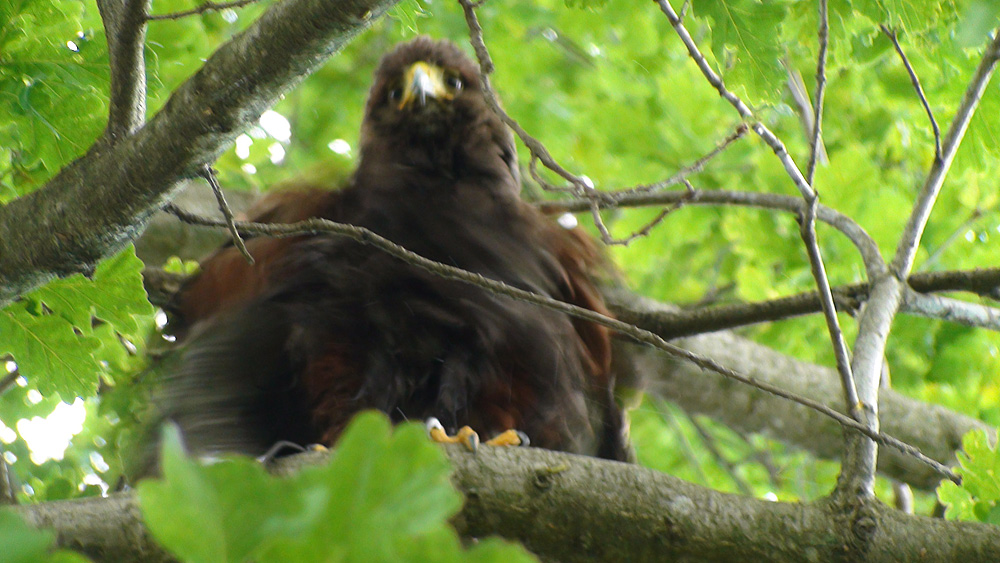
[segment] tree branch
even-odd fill
[[[98,0],[97,4],[103,20],[107,38],[110,67],[110,91],[108,124],[101,142],[112,144],[131,134],[141,126],[145,118],[146,102],[146,90],[144,52],[146,31],[146,16],[149,6],[149,0]]]
[[[871,430],[859,422],[819,402],[790,393],[780,388],[748,378],[741,370],[724,367],[707,357],[692,353],[668,342],[656,334],[597,312],[557,300],[547,296],[518,288],[476,273],[425,258],[366,228],[317,218],[313,218],[289,224],[240,222],[235,225],[241,234],[264,235],[279,237],[326,234],[343,236],[378,249],[407,263],[443,278],[470,284],[493,293],[538,306],[606,327],[621,335],[692,363],[699,367],[815,410],[838,422],[846,429],[852,429],[879,443],[902,451],[926,464],[953,481],[958,482],[958,477],[947,467],[921,453],[918,449],[895,438]],[[173,213],[186,222],[202,226],[224,227],[226,222],[198,216],[174,208]]]
[[[826,2],[821,0],[819,34],[820,48],[817,79],[818,85],[808,178],[804,177],[780,139],[761,122],[757,120],[748,106],[736,95],[726,88],[721,78],[711,67],[668,0],[656,0],[662,12],[670,22],[678,36],[710,85],[735,109],[744,120],[751,121],[751,128],[772,149],[805,202],[799,214],[800,232],[809,259],[811,272],[815,281],[835,358],[847,410],[855,420],[863,422],[863,401],[877,402],[877,395],[860,395],[847,346],[836,313],[836,308],[824,262],[815,231],[818,203],[818,194],[811,184],[820,140],[821,122],[825,80],[825,64],[827,40]],[[882,262],[867,262],[869,280],[885,269]],[[861,463],[868,460],[857,460],[857,468],[874,476],[876,469],[874,459],[867,463]]]
[[[757,432],[824,458],[839,459],[842,453],[842,433],[838,425],[816,412],[801,408],[788,408],[783,399],[764,395],[757,389],[731,385],[723,379],[707,376],[697,367],[671,358],[651,349],[618,342],[614,353],[619,382],[626,386],[648,387],[655,394],[676,403],[690,414],[704,414],[742,433]],[[738,370],[752,366],[751,377],[835,408],[836,378],[827,368],[796,361],[766,347],[728,333],[715,333],[674,341],[682,348],[713,359],[724,366]],[[910,399],[890,390],[881,392],[880,403],[887,432],[917,447],[930,457],[944,464],[951,464],[964,434],[977,428],[996,436],[996,430],[984,423],[941,407]],[[675,306],[658,303],[621,290],[605,292],[606,301],[616,318],[670,338],[689,325],[684,321],[689,313]],[[940,475],[912,459],[892,450],[886,450],[879,459],[879,472],[922,489],[932,489],[940,482]],[[161,270],[148,269],[144,272],[147,290],[155,304],[163,306],[184,279],[183,275],[166,273]]]
[[[643,467],[532,448],[483,448],[475,455],[458,446],[444,447],[453,467],[452,481],[467,499],[464,507],[453,523],[464,537],[483,537],[496,534],[523,542],[533,551],[552,561],[656,561],[669,560],[734,561],[766,559],[775,563],[801,561],[804,551],[815,555],[817,561],[861,560],[872,562],[909,560],[991,562],[1000,549],[1000,529],[994,526],[907,515],[870,500],[861,509],[868,526],[856,527],[845,525],[854,515],[829,502],[809,504],[772,502],[716,492]],[[142,526],[134,495],[124,494],[111,497],[52,502],[16,508],[35,526],[56,530],[60,546],[78,549],[102,561],[168,561],[161,550],[154,545]],[[308,453],[280,459],[274,466],[277,474],[288,474],[307,464],[320,463],[329,453]]]
[[[935,319],[940,319],[970,327],[983,328],[994,331],[1000,331],[1000,309],[934,295],[927,295],[916,292],[908,288],[904,288],[903,300],[901,310],[913,314]]]
[[[174,20],[183,18],[188,16],[200,14],[210,11],[220,11],[225,9],[238,8],[259,1],[257,0],[232,0],[234,1],[217,3],[213,2],[206,2],[193,9],[174,13],[150,15],[146,18],[150,21],[161,20]]]
[[[1000,29],[996,29],[972,78],[946,135],[940,157],[934,161],[897,247],[897,251],[892,263],[892,271],[900,278],[905,277],[912,267],[918,246],[932,209],[945,178],[973,115],[1000,58]]]
[[[721,190],[697,190],[692,194],[688,191],[665,192],[645,195],[629,195],[618,197],[611,197],[606,201],[596,202],[597,206],[619,208],[653,206],[681,203],[688,205],[726,205],[741,206],[788,211],[800,215],[806,204],[802,198],[768,193]],[[832,226],[846,236],[858,250],[867,271],[884,271],[884,263],[879,248],[872,238],[852,219],[830,208],[819,204],[817,208],[817,219]],[[586,199],[576,199],[558,202],[546,202],[540,205],[542,210],[549,213],[587,211],[594,203]]]
[[[898,41],[896,32],[884,24],[880,24],[880,29],[891,41],[905,68],[910,76],[911,82],[918,97],[923,106],[931,125],[935,143],[935,160],[940,160],[942,157],[942,152],[940,130],[915,70],[913,68]]]
[[[878,403],[868,399],[878,396],[878,385],[887,341],[893,320],[903,300],[903,282],[911,269],[921,237],[938,194],[973,114],[1000,57],[1000,32],[995,32],[972,78],[944,141],[941,158],[934,161],[898,244],[895,256],[888,272],[869,279],[873,285],[869,300],[859,320],[858,337],[855,344],[852,367],[857,375],[859,388],[869,426],[873,431],[878,429]],[[838,482],[837,491],[839,496],[846,497],[858,494],[873,495],[874,476],[868,472],[848,471],[853,468],[874,465],[877,455],[877,443],[852,435],[847,435],[847,452],[844,465],[845,471]]]
[[[822,119],[825,96],[826,82],[826,66],[829,36],[827,0],[818,0],[818,16],[819,24],[817,36],[818,36],[819,50],[817,57],[816,84],[816,101],[813,110],[812,128],[810,142],[810,150],[806,176],[807,181],[812,187],[814,180],[815,171],[823,143],[822,136]]]
[[[211,163],[222,150],[284,92],[317,67],[397,0],[289,0],[272,5],[252,26],[219,48],[200,70],[175,91],[165,106],[147,125],[105,151],[93,147],[86,155],[69,165],[43,187],[0,208],[0,306],[56,277],[92,272],[100,260],[121,250],[141,232],[151,213],[175,195],[177,180],[195,175],[201,166]]]

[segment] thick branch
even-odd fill
[[[316,68],[396,0],[288,0],[273,5],[256,23],[221,47],[198,72],[174,92],[167,104],[146,126],[107,150],[93,150],[64,169],[42,188],[0,208],[0,306],[54,278],[79,272],[92,273],[98,261],[119,251],[141,232],[150,214],[173,196],[177,180],[196,174],[199,168],[210,163],[245,127],[251,123],[286,90]]]
[[[497,534],[524,542],[532,550],[553,561],[745,561],[800,562],[806,552],[816,561],[863,560],[871,562],[908,560],[990,562],[1000,550],[1000,528],[983,524],[961,523],[904,514],[872,501],[863,506],[867,527],[845,526],[853,516],[828,503],[779,503],[720,493],[638,466],[530,448],[484,448],[474,455],[457,446],[444,449],[454,466],[452,481],[466,496],[466,504],[454,523],[467,538]],[[63,546],[80,548],[103,561],[164,561],[162,554],[150,541],[140,522],[133,496],[125,495],[104,499],[87,499],[21,507],[17,509],[35,525],[55,529]],[[278,472],[288,472],[323,459],[326,454],[305,454],[280,461]],[[854,550],[863,543],[865,553]]]

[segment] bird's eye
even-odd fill
[[[460,91],[462,89],[463,85],[462,79],[458,76],[454,75],[450,76],[446,79],[446,83],[448,87],[456,92]]]
[[[403,92],[402,88],[396,88],[392,89],[389,93],[389,99],[392,101],[397,101],[401,99]]]

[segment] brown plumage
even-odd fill
[[[605,328],[435,276],[370,247],[333,235],[286,239],[255,238],[246,242],[257,263],[249,266],[232,247],[225,247],[203,262],[201,274],[187,284],[176,298],[177,321],[172,327],[184,342],[177,370],[167,378],[163,399],[165,415],[179,424],[190,448],[199,454],[227,451],[260,454],[281,439],[303,444],[333,442],[354,413],[367,408],[380,409],[396,421],[438,417],[449,431],[468,424],[486,438],[513,427],[525,432],[535,446],[618,459],[626,458],[622,414],[613,401],[609,334]],[[278,193],[263,200],[249,214],[254,221],[291,222],[313,216],[364,226],[423,256],[597,311],[607,312],[590,274],[601,261],[593,243],[579,232],[564,229],[519,199],[520,179],[512,136],[483,100],[476,67],[451,43],[419,38],[398,47],[381,61],[365,110],[358,168],[345,188],[337,191],[305,190]]]

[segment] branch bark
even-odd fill
[[[109,116],[104,138],[99,141],[114,144],[119,140],[131,134],[141,126],[145,118],[146,102],[146,89],[144,51],[146,32],[146,16],[149,6],[149,0],[98,0],[98,6],[105,26],[110,64],[110,85]]]
[[[97,143],[87,154],[71,164],[40,189],[0,208],[0,308],[27,291],[58,277],[93,271],[98,261],[117,252],[142,232],[150,215],[175,195],[178,180],[195,175],[199,168],[209,163],[248,125],[256,120],[281,94],[309,74],[397,0],[290,0],[274,4],[256,23],[219,48],[202,68],[174,92],[167,104],[147,125],[107,149]]]
[[[936,561],[991,562],[1000,550],[1000,529],[991,525],[947,521],[905,514],[870,500],[858,510],[824,502],[810,504],[771,502],[712,491],[639,466],[530,448],[482,448],[476,455],[454,446],[444,448],[453,466],[452,481],[466,497],[466,504],[453,522],[464,537],[481,537],[496,534],[523,542],[533,551],[552,561],[745,561],[800,562],[806,554],[815,561]],[[95,498],[18,507],[18,511],[35,526],[56,530],[61,546],[80,550],[100,561],[171,561],[143,529],[134,496],[125,494],[103,499]],[[322,461],[327,454],[310,453],[279,460],[275,471],[285,474],[303,465]],[[852,521],[863,521],[864,526],[845,525]]]

